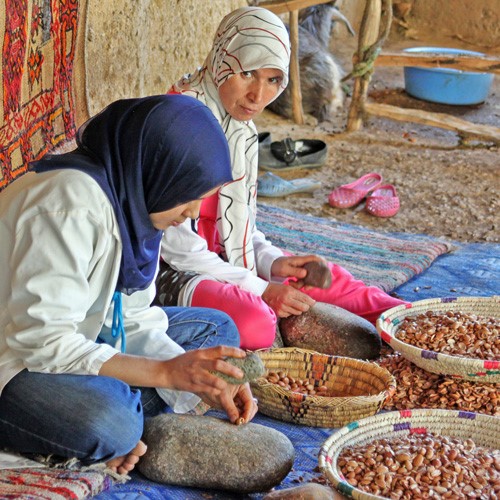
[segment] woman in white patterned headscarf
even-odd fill
[[[256,7],[243,7],[232,12],[223,19],[216,32],[213,46],[203,66],[174,84],[170,92],[190,95],[207,104],[221,124],[229,144],[232,166],[233,181],[224,185],[216,194],[203,202],[196,232],[189,224],[167,229],[162,241],[162,262],[157,284],[157,301],[163,305],[188,305],[217,308],[229,314],[235,321],[240,332],[241,347],[249,349],[268,347],[274,342],[277,318],[303,314],[318,300],[337,305],[374,321],[381,312],[402,302],[373,287],[367,287],[339,266],[330,264],[334,285],[327,290],[300,288],[307,272],[303,267],[307,262],[324,260],[317,256],[285,256],[281,250],[273,246],[255,226],[258,165],[258,133],[252,120],[283,91],[287,84],[290,50],[288,33],[281,19],[267,9]],[[342,300],[347,293],[349,300]]]
[[[254,253],[251,235],[255,217],[258,143],[256,128],[251,120],[286,88],[288,81],[288,71],[290,52],[288,33],[281,20],[267,9],[248,7],[236,10],[224,18],[216,33],[213,47],[207,57],[203,66],[174,85],[174,90],[193,96],[205,103],[212,111],[222,126],[230,145],[234,182],[226,185],[221,191],[219,196],[220,212],[225,215],[220,221],[221,245],[224,256],[232,264],[255,271]],[[247,80],[251,91],[254,87],[252,80],[257,80],[262,69],[266,69],[261,78],[267,80],[263,93],[268,93],[270,97],[265,100],[257,97],[244,102],[236,118],[227,107],[235,107],[229,97],[229,105],[224,102],[226,83],[235,78]]]

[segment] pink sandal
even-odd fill
[[[399,211],[400,205],[400,201],[394,186],[390,184],[386,184],[381,186],[377,189],[369,196],[367,196],[366,201],[365,210],[372,215],[379,217],[392,217]]]
[[[342,185],[331,192],[328,199],[329,204],[334,207],[343,208],[348,208],[357,205],[371,191],[372,191],[380,185],[382,181],[382,176],[376,172],[372,172],[364,175],[355,181],[349,184]]]

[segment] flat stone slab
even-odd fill
[[[208,489],[217,489],[245,493],[261,492],[267,491],[281,483],[292,468],[295,454],[291,441],[282,433],[274,429],[251,423],[237,426],[226,420],[207,416],[165,414],[148,419],[145,423],[143,439],[149,448],[138,464],[139,471],[150,480],[160,483]]]
[[[329,487],[315,483],[307,483],[300,486],[277,490],[267,494],[263,498],[263,500],[338,500],[345,499],[348,498]]]

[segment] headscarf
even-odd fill
[[[256,189],[258,169],[258,141],[256,129],[252,121],[245,122],[237,121],[226,112],[219,97],[218,88],[229,78],[237,73],[266,68],[280,69],[283,75],[283,81],[277,96],[283,91],[288,82],[288,71],[290,56],[290,46],[288,33],[281,19],[267,9],[256,7],[243,7],[232,12],[223,19],[217,30],[212,48],[206,59],[202,68],[198,68],[194,73],[185,76],[172,87],[174,91],[195,97],[206,104],[212,111],[222,126],[228,140],[232,165],[233,182],[225,185],[219,192],[217,227],[222,253],[230,264],[247,268],[256,274],[254,250],[251,236],[255,227],[256,203]]]
[[[49,155],[32,164],[32,169],[38,172],[68,168],[81,170],[96,180],[111,202],[119,227],[122,245],[122,256],[117,289],[128,294],[148,287],[154,277],[159,258],[159,249],[162,233],[152,225],[149,214],[168,210],[185,203],[199,199],[208,192],[231,179],[230,160],[226,138],[219,124],[207,107],[191,97],[176,95],[162,95],[142,98],[120,100],[111,104],[100,113],[81,126],[77,134],[77,150],[61,155]]]

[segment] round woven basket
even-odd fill
[[[375,414],[382,406],[387,397],[395,393],[396,383],[394,377],[385,369],[373,363],[350,358],[332,356],[297,348],[277,348],[266,350],[256,351],[262,359],[268,372],[285,371],[288,375],[298,379],[313,379],[315,386],[325,385],[332,393],[342,395],[338,397],[330,397],[314,395],[307,395],[291,391],[270,382],[263,376],[251,383],[253,393],[258,399],[259,411],[266,415],[283,421],[318,427],[340,427],[354,420]]]
[[[344,479],[337,467],[338,458],[344,448],[359,445],[363,445],[382,438],[391,438],[416,433],[422,434],[429,432],[465,440],[470,438],[478,445],[500,450],[500,435],[498,431],[500,424],[500,418],[484,414],[447,410],[423,410],[384,412],[377,415],[354,422],[336,431],[323,443],[318,456],[319,467],[324,476],[344,495],[357,499],[376,499],[385,498],[366,492],[354,487]]]
[[[407,306],[403,305],[392,308],[383,313],[377,320],[377,328],[383,340],[389,344],[394,350],[399,352],[406,358],[421,368],[434,373],[448,375],[473,381],[493,383],[500,383],[500,360],[486,360],[439,353],[414,346],[400,340],[395,336],[403,320],[407,317],[415,316],[430,311],[440,312],[455,311],[461,311],[487,317],[500,317],[500,295],[491,297],[467,297],[430,299],[414,302]]]

